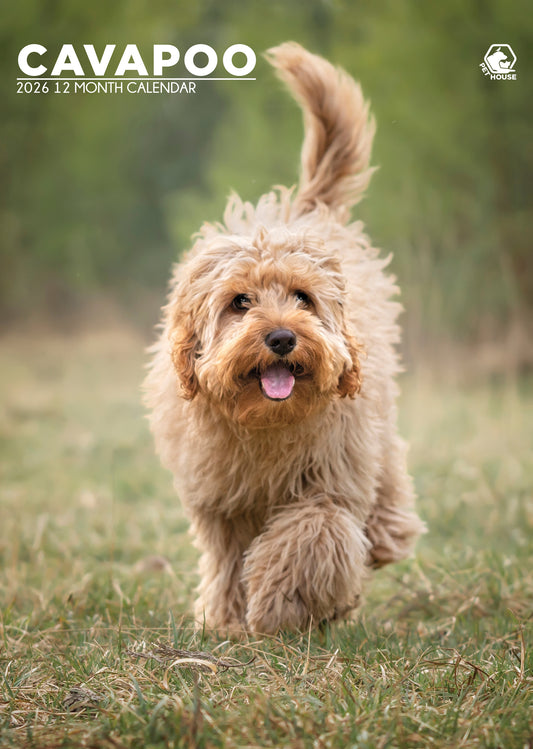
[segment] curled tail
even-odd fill
[[[369,164],[375,124],[363,97],[360,86],[342,69],[336,68],[324,59],[307,51],[295,42],[288,42],[267,51],[267,59],[277,71],[280,78],[286,83],[303,110],[305,133],[301,156],[301,172],[299,188],[295,200],[298,212],[303,213],[313,210],[320,202],[333,209],[352,206],[359,201],[368,185],[373,169],[369,168]]]

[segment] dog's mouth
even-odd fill
[[[269,400],[282,401],[288,399],[292,394],[297,377],[302,377],[305,373],[303,367],[296,363],[277,362],[268,366],[261,370],[257,368],[250,373],[250,376],[258,378],[263,393]]]

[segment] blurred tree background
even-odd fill
[[[299,112],[259,54],[270,46],[291,38],[343,66],[360,81],[378,122],[373,163],[379,165],[366,200],[355,209],[354,218],[362,218],[375,242],[395,255],[392,266],[402,285],[409,340],[423,344],[447,338],[465,342],[502,337],[518,320],[525,328],[531,320],[533,293],[533,257],[531,252],[533,149],[531,133],[531,56],[533,24],[526,2],[498,0],[434,3],[409,1],[275,0],[268,2],[156,0],[149,4],[136,0],[99,4],[76,0],[23,0],[4,6],[0,26],[2,115],[0,129],[0,309],[4,323],[34,316],[50,316],[58,323],[75,319],[88,300],[114,299],[137,324],[153,325],[171,265],[204,220],[219,220],[230,188],[252,201],[273,184],[293,184],[297,179],[302,130]],[[83,43],[93,43],[99,55],[108,42],[117,44],[112,70],[125,44],[136,43],[150,69],[152,44],[175,44],[182,54],[194,43],[211,44],[220,56],[230,44],[247,43],[258,53],[255,82],[198,81],[196,95],[110,94],[16,94],[17,52],[31,42],[45,45],[51,62],[63,44],[72,42],[84,62]],[[517,81],[492,81],[484,77],[479,66],[490,44],[508,42],[517,54]]]

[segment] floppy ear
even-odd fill
[[[354,337],[344,331],[344,336],[346,343],[352,362],[352,366],[345,368],[339,379],[338,386],[338,392],[341,397],[349,396],[350,398],[354,398],[356,394],[360,392],[361,386],[361,373],[360,368],[359,355],[362,349],[357,343]]]
[[[170,336],[171,348],[171,357],[180,382],[182,396],[188,400],[192,400],[196,394],[198,389],[198,381],[195,370],[195,364],[200,346],[200,342],[196,334],[193,323],[192,316],[190,315],[185,318],[176,321],[175,327]]]

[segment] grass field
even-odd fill
[[[404,378],[401,408],[402,429],[411,441],[411,464],[429,532],[420,542],[416,559],[377,572],[358,621],[310,633],[234,643],[194,631],[189,616],[195,583],[196,554],[186,532],[187,524],[172,489],[170,477],[158,465],[139,401],[144,343],[134,335],[111,333],[68,339],[35,335],[22,341],[10,336],[0,341],[0,561],[0,748],[9,747],[315,747],[501,747],[505,749],[533,747],[533,382],[527,379],[445,386],[427,377]]]

